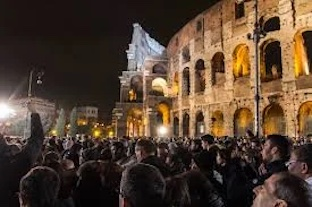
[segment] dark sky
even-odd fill
[[[103,119],[109,119],[111,111],[119,97],[119,81],[118,77],[127,66],[126,51],[131,40],[132,30],[132,23],[137,22],[154,38],[166,46],[171,37],[185,24],[199,13],[208,8],[215,0],[130,0],[42,0],[0,0],[0,98],[26,95],[27,87],[27,76],[33,67],[44,70],[43,85],[34,88],[34,94],[55,101],[62,107],[68,109],[74,105],[85,104],[91,104],[99,107]]]

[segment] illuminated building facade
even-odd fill
[[[79,126],[84,125],[90,124],[89,123],[89,122],[93,123],[97,122],[98,118],[98,108],[93,106],[80,106],[82,107],[77,107],[77,117],[78,121],[77,121]]]
[[[172,37],[162,57],[155,58],[147,53],[143,62],[143,66],[137,71],[124,71],[121,77],[121,101],[115,106],[113,119],[119,123],[135,107],[132,102],[127,103],[129,111],[125,110],[124,97],[133,97],[140,102],[136,105],[142,125],[138,128],[138,135],[152,135],[148,129],[155,128],[159,122],[170,125],[170,135],[196,137],[208,132],[216,136],[243,136],[247,129],[253,129],[254,114],[255,48],[253,41],[247,38],[254,28],[254,1],[247,1],[223,0],[197,16]],[[292,136],[298,136],[312,134],[312,0],[259,0],[259,18],[262,29],[266,32],[266,36],[259,41],[259,62],[261,87],[260,112],[260,134],[265,135],[276,133]],[[129,65],[135,56],[130,43],[128,54]],[[131,85],[131,81],[140,83],[141,91]],[[131,126],[130,121],[120,127],[126,130]],[[131,74],[137,73],[139,77],[136,81]],[[161,65],[162,70],[152,69]],[[158,77],[162,80],[152,84]],[[162,114],[162,121],[157,120]]]

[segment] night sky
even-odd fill
[[[131,40],[132,30],[132,24],[138,22],[151,36],[165,46],[173,35],[190,20],[213,4],[217,0],[187,0],[183,1],[171,0],[114,0],[55,0],[51,1],[39,0],[0,0],[0,100],[27,95],[27,79],[29,72],[32,68],[44,70],[43,85],[34,87],[35,95],[55,101],[59,107],[63,107],[68,110],[74,105],[89,104],[100,107],[101,119],[109,120],[111,111],[119,97],[119,81],[118,77],[127,66],[126,51]]]

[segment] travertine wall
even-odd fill
[[[167,48],[169,63],[169,85],[173,83],[174,75],[177,71],[179,75],[179,96],[173,97],[172,116],[171,121],[175,117],[179,117],[179,136],[183,135],[183,115],[187,112],[190,116],[190,135],[195,136],[195,118],[197,111],[202,111],[205,118],[205,132],[209,134],[212,130],[212,122],[211,118],[214,111],[222,111],[224,122],[222,135],[233,135],[234,129],[234,115],[236,111],[241,108],[247,108],[254,114],[255,56],[254,57],[255,46],[252,40],[247,39],[247,34],[253,32],[254,18],[255,13],[253,8],[254,2],[252,1],[245,3],[245,16],[239,19],[235,19],[235,0],[224,0],[200,14],[188,23],[176,34],[172,38]],[[283,74],[281,79],[263,83],[261,85],[260,120],[262,124],[266,107],[270,106],[270,104],[279,104],[283,110],[286,126],[285,133],[291,136],[298,136],[299,126],[297,117],[300,106],[307,101],[312,101],[312,76],[308,76],[296,78],[294,71],[294,35],[302,30],[312,30],[312,2],[309,0],[259,0],[259,17],[262,17],[265,21],[272,17],[277,16],[280,18],[280,30],[268,33],[265,37],[260,40],[259,48],[265,42],[272,39],[279,41],[281,49]],[[250,76],[235,79],[233,75],[233,53],[236,47],[241,44],[245,44],[249,47],[250,68]],[[211,61],[213,57],[217,52],[222,52],[224,56],[225,73],[226,81],[223,85],[211,85]],[[195,64],[198,59],[203,59],[205,63],[206,88],[204,93],[195,93]],[[190,73],[191,92],[189,96],[182,96],[181,90],[183,86],[183,69],[189,67]],[[190,61],[183,61],[182,52],[184,47],[189,47],[190,53]],[[203,29],[199,29],[200,21]]]

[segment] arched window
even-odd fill
[[[131,79],[130,84],[130,88],[128,96],[129,97],[129,101],[134,102],[142,102],[143,100],[143,80],[142,76],[133,76]]]
[[[203,112],[199,111],[201,112],[197,112],[196,119],[195,127],[196,131],[196,136],[200,136],[204,134],[205,132],[205,125]]]
[[[264,23],[263,30],[266,32],[270,32],[280,30],[280,21],[279,17],[273,17],[269,19]]]
[[[152,90],[150,91],[150,95],[161,96],[167,96],[168,94],[168,88],[166,80],[162,78],[155,78],[152,82]]]
[[[223,53],[219,52],[218,51],[213,57],[211,61],[212,75],[212,85],[214,85],[221,84],[225,82],[225,72],[224,57]]]
[[[189,137],[189,123],[190,119],[189,114],[185,113],[183,116],[183,136],[188,137]]]
[[[201,59],[200,59],[196,62],[195,67],[195,93],[199,92],[203,92],[205,89],[205,65],[203,60]]]
[[[167,73],[166,68],[159,64],[157,64],[153,66],[152,72],[156,74],[166,75]]]
[[[268,40],[262,45],[261,50],[261,79],[264,83],[265,82],[282,78],[282,64],[281,51],[280,42],[278,41],[272,40]]]
[[[295,55],[294,53],[295,59],[295,76],[297,77],[306,75],[310,75],[312,72],[312,31],[307,31],[301,32],[301,31],[296,34],[294,38],[295,42]]]
[[[286,131],[286,124],[283,110],[280,105],[276,104],[271,104],[265,108],[263,118],[263,131],[264,135],[277,134],[285,135]]]
[[[183,79],[182,92],[182,96],[186,96],[190,95],[190,79],[189,68],[185,68],[183,71]]]
[[[243,44],[239,45],[238,45],[234,51],[233,56],[233,74],[235,78],[245,77],[250,75],[250,64],[249,53],[249,49],[247,45]]]
[[[252,130],[253,128],[253,117],[252,113],[249,109],[245,108],[237,109],[234,115],[234,134],[236,137],[245,136],[247,130]]]

